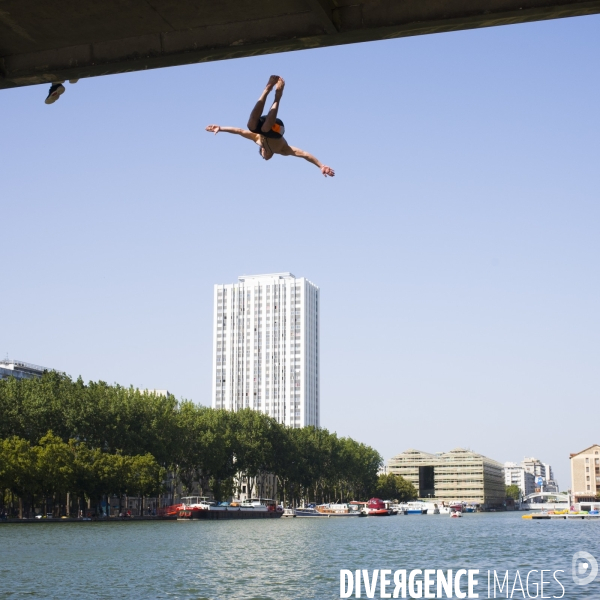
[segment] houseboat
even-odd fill
[[[342,503],[338,504],[330,503],[316,506],[315,509],[319,512],[325,515],[335,517],[355,517],[366,516],[360,509],[359,507],[355,505]]]
[[[283,507],[277,506],[274,500],[261,498],[253,499],[249,499],[242,502],[218,502],[210,501],[205,497],[191,496],[182,498],[182,505],[178,513],[178,520],[203,519],[207,520],[230,519],[280,518],[283,514]]]

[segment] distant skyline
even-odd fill
[[[74,377],[169,391],[210,406],[212,351],[213,283],[235,281],[239,274],[291,271],[318,283],[321,291],[321,426],[374,446],[386,459],[411,447],[430,452],[466,447],[503,463],[532,455],[552,465],[562,490],[569,486],[569,454],[599,442],[595,416],[600,402],[599,230],[600,88],[596,66],[600,50],[600,16],[593,16],[336,47],[88,79],[70,86],[56,104],[45,106],[46,85],[0,91],[3,118],[0,252],[2,256],[0,354],[65,371]],[[208,123],[242,126],[271,73],[285,76],[286,87],[280,111],[289,142],[310,152],[337,171],[328,181],[307,162],[279,157],[264,162],[250,141],[204,132]]]

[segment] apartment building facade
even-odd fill
[[[413,483],[422,499],[430,498],[442,502],[464,502],[490,508],[503,505],[505,498],[505,482],[503,464],[466,449],[457,448],[447,453],[432,454],[413,449],[408,450],[395,456],[388,461],[388,471],[401,476]]]
[[[526,471],[534,476],[534,482],[540,476],[543,480],[542,486],[538,486],[536,482],[536,488],[539,492],[542,488],[544,492],[559,492],[559,487],[554,478],[553,470],[550,464],[544,463],[540,460],[534,457],[525,457],[521,463],[521,465]]]
[[[214,286],[212,407],[235,411],[247,408],[259,411],[290,427],[320,426],[320,289],[306,278],[297,278],[289,272],[258,275],[240,276],[237,283]]]
[[[570,455],[571,471],[571,494],[575,502],[591,502],[600,499],[600,445],[594,445],[584,450]]]
[[[507,487],[511,485],[517,485],[521,492],[522,497],[524,497],[535,492],[535,477],[531,472],[527,471],[524,467],[513,462],[507,462],[504,464],[505,484]]]

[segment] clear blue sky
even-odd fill
[[[212,284],[234,282],[240,274],[288,271],[307,277],[322,288],[322,425],[375,446],[386,458],[411,447],[433,452],[466,446],[502,462],[532,455],[553,464],[562,488],[570,487],[568,454],[599,442],[600,372],[599,231],[600,17],[587,17],[251,58],[82,80],[51,106],[44,105],[47,85],[0,91],[2,126],[0,199],[1,213],[0,353],[95,380],[170,390],[178,396],[210,405]],[[287,84],[280,112],[289,143],[310,151],[337,171],[334,180],[324,180],[317,168],[295,157],[262,161],[254,145],[238,137],[205,133],[207,123],[242,126],[270,73],[284,75]]]

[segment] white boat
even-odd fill
[[[358,506],[344,503],[330,503],[328,504],[319,505],[315,507],[317,511],[328,516],[333,517],[364,516]]]
[[[329,503],[331,504],[315,505],[311,505],[304,507],[293,509],[296,517],[306,518],[355,517],[366,516],[361,511],[359,506],[346,504],[339,504]]]
[[[436,515],[441,513],[440,509],[437,503],[433,502],[422,502],[423,507],[427,509],[427,513],[425,514],[432,515]]]
[[[401,510],[404,514],[409,515],[423,515],[428,513],[428,508],[427,503],[420,501],[409,502],[400,504]]]

